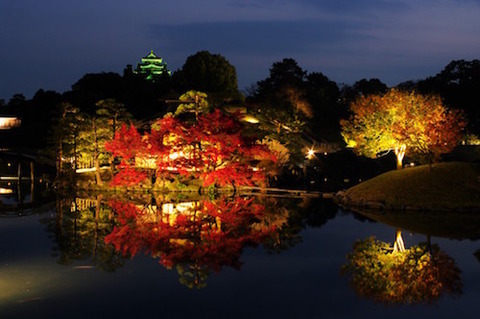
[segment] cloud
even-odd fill
[[[348,41],[358,36],[355,25],[337,25],[331,22],[313,21],[305,21],[301,23],[289,21],[255,21],[241,22],[222,22],[189,24],[176,26],[166,25],[151,25],[149,34],[160,40],[181,49],[191,50],[195,48],[209,48],[228,53],[232,52],[243,53],[255,51],[270,54],[274,52],[303,52],[308,51],[319,46],[327,47]]]
[[[272,63],[286,57],[298,58],[312,58],[320,60],[336,54],[350,43],[356,43],[365,37],[356,31],[358,26],[354,24],[346,24],[338,25],[332,22],[314,21],[310,20],[300,23],[292,21],[254,21],[199,23],[174,26],[154,24],[150,28],[150,34],[165,48],[165,52],[180,53],[181,59],[185,60],[186,56],[201,50],[206,50],[224,55],[237,69],[239,79],[245,86],[266,77],[268,69]],[[179,63],[165,55],[167,59],[177,64]],[[262,76],[255,79],[254,76]]]
[[[121,71],[126,64],[134,64],[152,48],[165,59],[173,71],[181,67],[188,56],[202,50],[224,55],[236,68],[241,87],[265,78],[272,64],[286,57],[294,58],[307,71],[323,72],[335,81],[350,83],[365,77],[377,77],[391,85],[406,80],[425,77],[437,73],[452,59],[474,59],[480,57],[480,42],[477,37],[480,30],[480,6],[478,0],[260,0],[211,0],[207,1],[189,0],[140,0],[134,3],[128,0],[86,0],[79,2],[52,0],[45,2],[24,0],[0,2],[0,38],[2,42],[0,53],[0,97],[5,97],[14,92],[34,91],[39,88],[66,89],[85,72]]]
[[[327,18],[296,20],[228,21],[180,24],[176,25],[164,24],[150,24],[148,34],[174,57],[165,57],[180,67],[187,56],[201,50],[207,50],[224,55],[237,69],[240,84],[245,86],[268,76],[268,68],[275,62],[287,57],[295,58],[303,68],[311,72],[322,72],[336,81],[350,83],[365,77],[377,77],[391,85],[411,79],[417,79],[434,74],[454,58],[471,58],[480,53],[480,45],[474,40],[476,34],[471,27],[479,24],[472,18],[476,15],[475,7],[470,8],[473,13],[465,13],[463,5],[454,10],[446,5],[415,6],[395,3],[390,6],[386,1],[373,1],[369,7],[355,6],[346,8],[346,12],[332,6],[332,2],[326,1],[320,5],[315,2],[303,0],[301,4],[316,6],[316,10],[331,10],[336,12]],[[462,17],[467,18],[454,24],[454,19]],[[358,15],[360,11],[368,14],[368,18]],[[250,1],[249,6],[256,6],[258,2]],[[450,16],[446,13],[450,9]]]

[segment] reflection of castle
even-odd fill
[[[153,49],[149,54],[141,59],[141,62],[137,64],[137,68],[134,71],[134,73],[142,75],[148,80],[152,80],[153,81],[163,75],[171,75],[171,71],[167,70],[167,64],[163,60],[163,58],[159,57],[154,54]]]

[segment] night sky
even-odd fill
[[[111,72],[122,73],[127,64],[134,65],[152,49],[167,62],[169,69],[174,71],[182,67],[188,57],[201,50],[206,50],[223,55],[236,69],[241,90],[268,76],[268,71],[272,64],[285,58],[294,58],[305,71],[321,72],[338,83],[352,84],[359,79],[377,78],[391,86],[407,80],[422,79],[440,72],[450,61],[461,59],[470,60],[480,58],[480,0],[357,0],[353,1],[339,0],[143,0],[41,0],[0,0],[0,97],[8,101],[13,94],[22,92],[28,99],[40,88],[62,92],[66,90],[86,73]]]

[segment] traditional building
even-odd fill
[[[159,57],[154,54],[153,49],[149,54],[141,59],[141,62],[137,64],[137,68],[134,71],[135,74],[143,75],[147,80],[151,80],[153,81],[159,77],[166,74],[171,75],[171,71],[167,69],[167,64],[163,60],[163,58]]]
[[[18,118],[14,116],[4,116],[0,115],[0,130],[4,130],[20,127],[21,123],[21,120]]]

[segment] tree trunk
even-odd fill
[[[96,181],[97,185],[101,185],[103,184],[101,179],[100,172],[99,152],[98,149],[98,140],[96,127],[95,118],[92,121],[94,136],[94,157],[95,173]]]
[[[94,239],[92,255],[92,258],[94,262],[94,264],[96,264],[96,260],[98,247],[99,231],[99,224],[101,207],[102,197],[104,197],[100,194],[101,195],[98,195],[96,199],[95,210],[95,218]]]
[[[398,169],[402,169],[403,167],[403,161],[405,154],[406,149],[406,145],[402,145],[398,147],[395,147],[394,152],[396,156],[396,168]]]
[[[77,135],[75,131],[74,138],[74,173],[76,173],[78,164],[77,163]]]
[[[18,183],[20,184],[21,180],[21,163],[20,159],[18,159],[17,172]]]
[[[111,175],[113,176],[115,172],[115,165],[113,156],[110,153],[109,155],[109,160]],[[113,118],[112,133],[112,141],[115,139],[117,118],[117,114],[115,114]]]
[[[401,231],[402,230],[398,229],[396,231],[396,236],[394,246],[394,252],[404,252],[405,250],[404,242],[402,237],[401,235]]]
[[[34,199],[35,179],[34,162],[32,161],[30,161],[30,174],[31,183],[30,185],[31,197],[32,203]]]

